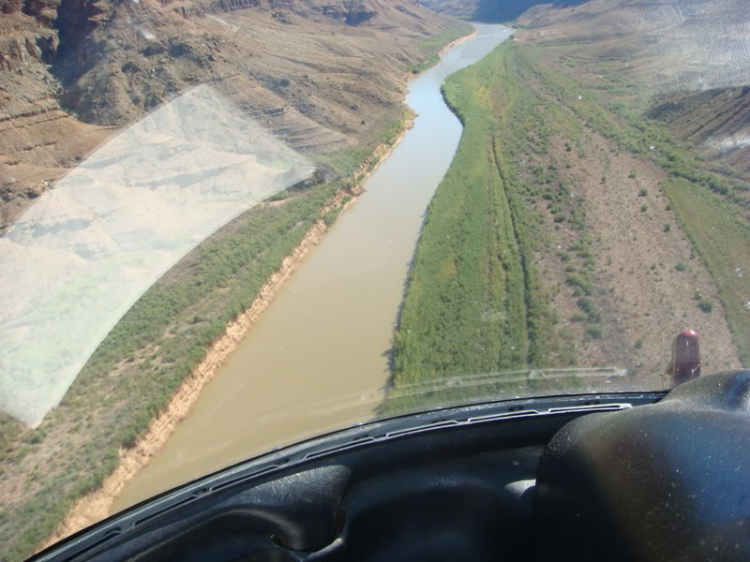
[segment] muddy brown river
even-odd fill
[[[307,257],[199,397],[188,417],[179,425],[162,448],[125,488],[114,504],[114,512],[164,490],[252,456],[331,430],[371,420],[389,379],[388,352],[410,262],[429,201],[452,160],[462,132],[461,124],[444,103],[439,88],[448,75],[479,60],[511,34],[504,26],[476,25],[478,35],[450,50],[435,67],[411,81],[406,101],[418,115],[415,123],[389,157],[365,183],[365,193],[343,213],[326,237]]]

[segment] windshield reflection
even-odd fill
[[[37,424],[58,404],[93,351],[127,310],[165,271],[218,228],[266,198],[313,175],[313,166],[251,118],[234,107],[210,85],[203,84],[166,103],[98,149],[36,201],[0,239],[0,345],[0,409],[31,426]]]

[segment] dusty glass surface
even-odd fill
[[[464,403],[556,394],[668,389],[675,379],[747,366],[750,361],[750,214],[749,8],[738,0],[655,1],[599,0],[551,3],[430,0],[421,5],[394,0],[330,5],[308,0],[278,6],[240,2],[40,2],[0,0],[0,543],[0,559],[22,560],[41,547],[147,497],[233,463],[309,437],[370,420]]]

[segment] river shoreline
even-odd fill
[[[474,38],[478,35],[478,31],[476,30],[470,34],[455,40],[451,42],[441,49],[438,53],[439,56],[442,57],[446,54],[453,48],[461,44]]]
[[[64,538],[109,516],[113,503],[127,484],[162,448],[181,421],[186,418],[205,387],[214,377],[273,300],[307,255],[323,238],[330,228],[323,220],[318,220],[310,229],[300,243],[284,260],[278,271],[271,275],[251,305],[238,318],[228,325],[223,334],[207,351],[204,359],[184,382],[173,396],[165,410],[152,420],[148,428],[132,448],[120,450],[120,460],[117,467],[104,481],[99,489],[77,500],[53,536],[44,541],[37,551],[41,551]],[[405,120],[404,129],[392,142],[378,145],[371,155],[353,175],[358,181],[349,191],[339,190],[322,210],[323,214],[337,208],[341,214],[364,192],[363,184],[390,155],[413,125],[415,116],[410,116]]]
[[[322,220],[317,220],[299,244],[284,260],[279,270],[268,279],[249,308],[227,327],[225,331],[207,351],[205,357],[180,386],[165,409],[151,422],[148,428],[132,448],[120,450],[120,459],[116,468],[104,481],[100,488],[76,501],[54,534],[45,541],[39,550],[47,547],[77,531],[108,517],[114,503],[125,487],[135,476],[163,447],[177,426],[188,416],[203,390],[211,381],[250,330],[254,327],[263,311],[271,304],[286,282],[302,263],[308,254],[324,237],[330,227]],[[409,115],[404,124],[404,129],[392,142],[379,145],[355,173],[356,185],[349,190],[339,190],[322,209],[323,214],[336,209],[341,213],[354,203],[364,191],[363,184],[390,155],[413,125],[416,115]],[[441,57],[454,47],[476,36],[475,32],[449,43],[438,53]],[[409,74],[407,81],[416,76]]]

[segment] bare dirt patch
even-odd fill
[[[636,159],[629,153],[618,151],[612,142],[588,129],[581,140],[585,155],[566,151],[562,141],[553,143],[552,158],[558,163],[560,179],[570,182],[572,195],[585,199],[585,232],[591,240],[596,263],[592,278],[596,289],[591,297],[600,308],[602,335],[600,339],[585,338],[585,322],[570,322],[570,328],[576,335],[581,367],[634,365],[636,374],[656,384],[665,380],[664,373],[670,359],[672,340],[679,331],[690,328],[701,333],[704,353],[704,366],[714,371],[738,367],[740,362],[712,279],[679,225],[659,184],[665,177],[664,172],[654,164]],[[558,288],[554,304],[565,323],[580,312],[573,287],[565,283],[569,263],[560,259],[578,236],[564,224],[556,230],[552,215],[546,214],[547,227],[553,234],[556,255],[541,259],[540,266],[546,278],[557,282]],[[699,309],[693,297],[696,291],[714,303],[714,310],[708,314]]]

